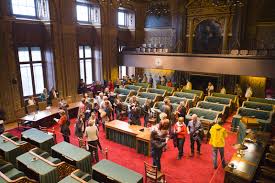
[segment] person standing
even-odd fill
[[[161,158],[163,150],[163,149],[166,145],[168,139],[160,138],[157,131],[152,131],[151,134],[150,138],[151,150],[151,155],[153,159],[153,165],[156,166],[157,166],[158,171],[161,171]]]
[[[69,127],[70,123],[67,118],[66,112],[63,110],[62,109],[59,113],[60,117],[60,119],[58,119],[54,118],[54,119],[60,126],[60,132],[62,133],[64,140],[65,141],[69,143],[70,143],[70,129]]]
[[[95,161],[97,162],[99,161],[98,152],[98,147],[97,149],[98,143],[98,138],[99,140],[98,135],[98,129],[94,124],[94,120],[90,120],[88,124],[88,126],[85,131],[85,136],[86,136],[89,147],[89,151],[90,151],[92,155],[95,154]]]
[[[221,126],[222,121],[221,119],[218,123],[211,127],[210,131],[211,137],[209,143],[211,146],[212,144],[213,158],[214,169],[217,169],[218,165],[217,164],[217,154],[219,150],[220,156],[222,163],[223,168],[225,168],[226,164],[224,157],[224,153],[225,139],[227,137],[227,133],[224,127]]]
[[[83,133],[85,129],[84,126],[85,121],[84,120],[84,114],[80,114],[75,124],[75,136],[79,138],[83,138]]]
[[[151,74],[149,76],[148,82],[151,86],[152,88],[153,86],[153,78]]]
[[[201,154],[201,150],[200,152],[201,142],[202,138],[200,134],[201,134],[202,130],[201,123],[197,118],[197,115],[195,114],[192,115],[192,119],[193,120],[189,121],[187,131],[188,129],[188,134],[190,134],[191,153],[190,157],[193,157],[194,155],[194,147],[195,141],[197,144],[197,151],[200,156]]]
[[[177,136],[177,141],[178,155],[177,159],[179,160],[183,157],[184,153],[183,148],[184,148],[185,136],[187,132],[186,125],[184,123],[184,119],[183,117],[179,117],[178,122],[176,123],[174,127],[174,131]]]
[[[253,91],[250,85],[248,85],[245,95],[245,98],[250,99],[248,98],[252,97],[253,93]]]
[[[46,88],[44,88],[42,94],[40,96],[41,101],[47,101],[48,99],[48,92]]]
[[[212,96],[211,95],[214,91],[214,85],[210,82],[209,81],[208,86],[206,90],[208,94],[208,96]]]
[[[142,107],[143,112],[144,116],[144,127],[147,127],[147,124],[149,120],[149,116],[151,108],[151,100],[149,99],[148,98],[145,102],[145,103]]]

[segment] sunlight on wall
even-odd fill
[[[240,76],[240,83],[244,90],[243,90],[245,93],[248,84],[252,87],[253,91],[253,96],[258,97],[265,97],[266,82],[266,78],[264,77],[260,77],[244,76]]]

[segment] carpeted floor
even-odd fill
[[[189,157],[190,151],[190,146],[189,135],[186,139],[184,146],[184,155],[183,159],[179,160],[176,159],[177,155],[177,149],[173,147],[171,139],[168,143],[168,148],[166,152],[164,152],[161,160],[162,170],[165,174],[168,183],[222,183],[224,178],[224,172],[219,160],[219,168],[215,170],[213,169],[212,158],[212,153],[210,144],[203,143],[201,149],[202,155],[196,155],[192,158]],[[106,139],[101,126],[100,129],[100,141],[103,148],[108,148],[109,160],[119,164],[142,174],[144,174],[144,161],[152,163],[152,158],[136,153],[136,150],[127,147],[113,142]],[[226,140],[225,154],[225,158],[228,162],[232,156],[235,151],[232,147],[233,144],[236,143],[236,134],[229,131],[232,118],[233,117],[229,117],[224,125],[228,132],[228,137]],[[78,142],[74,135],[74,126],[75,120],[73,119],[70,126],[71,130],[71,143],[78,146]],[[59,142],[63,141],[62,135],[59,132],[59,128],[56,124],[55,129],[57,133],[57,141]],[[20,135],[20,132],[14,129],[9,131],[15,135]],[[101,154],[99,158],[102,158]]]

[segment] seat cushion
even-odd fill
[[[4,174],[12,180],[14,180],[23,176],[24,176],[24,173],[14,168],[9,171]]]

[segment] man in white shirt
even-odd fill
[[[246,91],[245,96],[247,99],[251,97],[252,97],[253,93],[253,91],[250,85],[248,85],[248,87]]]
[[[208,96],[212,96],[211,95],[214,91],[214,87],[212,83],[210,82],[209,81],[208,85],[207,89],[206,89],[208,93]]]

